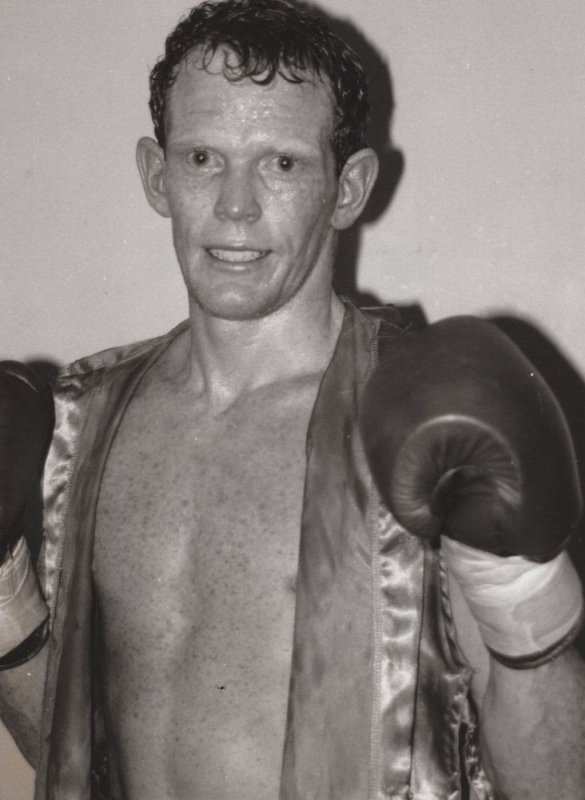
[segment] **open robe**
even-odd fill
[[[298,571],[294,639],[280,800],[464,800],[471,782],[479,798],[487,800],[493,796],[478,761],[476,718],[469,696],[470,671],[456,645],[446,587],[446,576],[437,550],[401,529],[380,501],[365,460],[357,424],[362,390],[376,359],[379,341],[390,347],[400,331],[391,313],[366,314],[347,302],[343,324],[332,360],[323,377],[307,434],[307,462]],[[51,614],[50,649],[35,800],[87,800],[112,793],[107,757],[107,733],[100,708],[99,663],[99,626],[92,579],[92,553],[98,494],[108,453],[120,421],[141,377],[187,323],[163,337],[107,351],[81,360],[62,370],[56,390],[57,424],[44,475],[45,539],[38,567]]]

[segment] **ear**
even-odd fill
[[[162,149],[157,142],[148,137],[142,137],[137,144],[136,157],[137,163],[146,197],[151,207],[164,217],[171,217],[165,189],[164,173],[165,169],[165,157]]]
[[[358,151],[350,156],[343,168],[339,181],[337,204],[333,215],[332,222],[333,227],[339,230],[347,228],[353,224],[362,212],[369,198],[378,174],[378,158],[375,152],[369,147]]]

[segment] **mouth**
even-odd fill
[[[264,258],[269,254],[269,250],[240,249],[238,248],[209,248],[208,252],[214,260],[230,264],[251,264]]]

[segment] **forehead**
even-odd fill
[[[306,81],[294,83],[277,74],[269,84],[261,85],[262,74],[254,80],[250,78],[238,78],[237,73],[229,72],[229,66],[233,61],[233,53],[218,50],[204,65],[199,52],[192,53],[182,63],[167,98],[167,126],[169,136],[174,136],[188,129],[215,122],[228,128],[244,131],[251,129],[288,129],[292,135],[329,140],[333,131],[334,111],[332,93],[328,85],[319,78],[307,72]]]

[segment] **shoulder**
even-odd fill
[[[57,395],[74,387],[78,389],[84,386],[90,387],[107,376],[115,379],[118,374],[123,375],[147,361],[165,348],[181,333],[188,327],[188,321],[183,321],[166,334],[132,343],[106,349],[73,361],[60,369],[56,377],[54,389]]]
[[[346,297],[341,298],[345,308],[345,318],[340,338],[351,337],[358,343],[358,350],[363,349],[371,360],[374,353],[379,354],[385,347],[387,342],[394,340],[403,334],[405,327],[399,310],[392,304],[373,306],[357,305]],[[374,354],[373,363],[378,359]]]
[[[341,298],[346,310],[346,314],[351,315],[356,323],[367,326],[374,330],[400,332],[404,329],[405,325],[400,312],[398,308],[393,304],[367,305],[357,305],[346,297]]]

